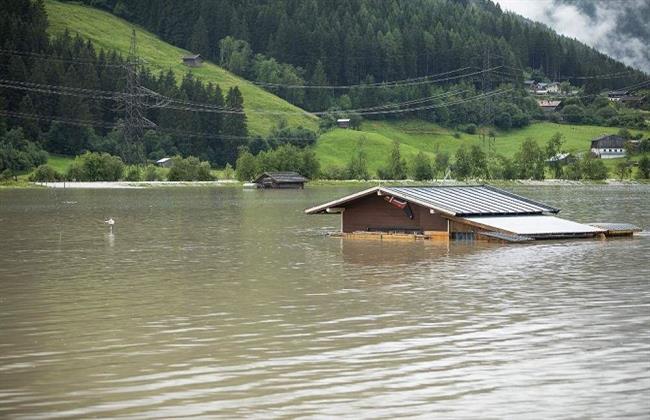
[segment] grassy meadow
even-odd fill
[[[45,0],[50,26],[50,32],[54,34],[60,33],[68,29],[73,35],[77,33],[90,40],[99,48],[116,50],[124,54],[128,54],[132,29],[136,30],[139,54],[153,71],[165,71],[170,68],[175,74],[179,82],[189,69],[181,63],[181,57],[189,52],[164,42],[155,35],[109,13],[90,7],[78,4],[64,3],[52,0]],[[238,85],[244,97],[245,109],[247,113],[249,130],[252,135],[266,135],[276,126],[279,118],[277,115],[255,113],[254,110],[293,113],[285,116],[290,126],[302,126],[315,130],[318,119],[299,108],[210,62],[205,62],[203,66],[191,70],[196,77],[204,81],[219,84],[225,94],[230,87]]]
[[[371,174],[376,174],[377,169],[386,165],[395,139],[399,140],[401,155],[410,161],[420,150],[433,159],[438,152],[448,152],[452,160],[457,149],[463,145],[469,146],[476,144],[484,148],[487,147],[477,135],[461,133],[459,138],[454,137],[455,131],[418,120],[394,122],[386,121],[367,121],[362,124],[361,130],[353,130],[335,129],[322,135],[316,144],[315,151],[323,169],[334,166],[344,167],[356,151],[359,140],[364,137],[363,146],[368,158],[368,166]],[[529,137],[534,138],[543,148],[550,137],[557,132],[563,134],[565,142],[562,149],[575,153],[585,152],[589,150],[591,139],[603,134],[617,133],[618,128],[613,127],[566,125],[543,122],[521,129],[498,132],[495,144],[496,152],[509,157],[514,156],[523,140]],[[75,159],[71,156],[50,155],[48,164],[64,174]],[[610,179],[615,177],[615,166],[620,159],[603,159],[610,172]],[[225,179],[224,171],[221,169],[212,171],[219,179]],[[645,135],[650,135],[650,131],[646,130]],[[638,134],[639,130],[630,130]]]
[[[48,158],[47,164],[53,168],[57,171],[61,173],[66,173],[68,169],[74,161],[74,157],[59,155],[50,154]]]
[[[458,148],[464,145],[468,147],[475,144],[487,148],[479,136],[461,133],[459,139],[454,136],[455,131],[419,120],[408,120],[404,121],[367,121],[363,123],[360,130],[335,129],[322,135],[316,146],[316,153],[323,169],[332,166],[345,166],[357,149],[359,140],[363,138],[364,149],[367,153],[369,170],[373,173],[379,168],[386,165],[394,140],[399,140],[401,154],[408,160],[421,151],[433,158],[437,152],[448,152],[453,157]],[[515,129],[497,133],[495,144],[495,152],[510,157],[515,155],[521,142],[530,136],[542,146],[557,132],[563,134],[565,143],[563,149],[569,152],[587,152],[590,147],[590,140],[604,134],[616,134],[619,129],[615,127],[568,125],[545,122],[539,122],[522,129]],[[618,159],[605,160],[607,167],[613,167]],[[633,133],[638,133],[638,130],[629,130]],[[650,131],[643,132],[648,135]]]

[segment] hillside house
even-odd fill
[[[337,125],[339,128],[343,128],[346,129],[350,127],[350,124],[351,120],[349,119],[337,119]]]
[[[612,91],[608,91],[608,98],[610,101],[617,102],[621,100],[621,98],[625,97],[629,95],[629,92],[625,90],[616,90]]]
[[[557,110],[557,108],[561,105],[561,101],[557,100],[537,100],[538,104],[542,110],[544,114],[548,114],[552,113]]]
[[[523,83],[525,88],[529,90],[534,91],[536,90],[536,84],[535,80],[524,80]]]
[[[560,83],[558,82],[551,82],[546,85],[546,91],[549,93],[555,94],[560,92]]]
[[[183,56],[182,58],[183,64],[189,67],[199,67],[201,66],[203,62],[202,58],[200,54],[194,54],[196,55],[191,55]]]
[[[553,82],[549,83],[539,82],[534,85],[534,92],[538,95],[555,94],[560,92],[560,84],[557,82]]]
[[[627,140],[622,137],[615,135],[606,135],[596,138],[591,141],[591,152],[596,156],[603,159],[624,157],[626,153],[625,146]]]

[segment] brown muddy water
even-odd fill
[[[303,191],[245,191],[240,188],[187,188],[130,190],[0,190],[0,418],[79,418],[100,417],[157,418],[186,417],[256,418],[330,417],[361,418],[650,418],[650,236],[642,234],[634,239],[537,242],[523,245],[460,243],[345,241],[323,235],[338,228],[339,216],[306,216],[302,209],[362,188],[358,187],[309,187]],[[567,186],[517,187],[512,190],[564,209],[559,215],[579,221],[631,222],[650,230],[650,186]],[[111,216],[117,222],[112,236],[103,220]]]

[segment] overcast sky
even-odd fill
[[[492,0],[500,4],[502,9],[514,12],[532,20],[546,24],[559,33],[579,40],[629,65],[650,73],[650,0]]]

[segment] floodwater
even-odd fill
[[[177,417],[266,418],[325,417],[368,418],[420,417],[425,418],[650,418],[650,235],[642,234],[634,239],[563,241],[510,245],[475,243],[385,242],[334,239],[323,234],[338,229],[338,215],[306,216],[302,209],[362,188],[358,187],[309,187],[303,191],[246,191],[235,187],[138,189],[134,190],[0,190],[0,418],[83,418],[96,417],[165,418]],[[511,189],[563,209],[560,215],[579,221],[631,222],[650,230],[650,186],[526,186]],[[109,234],[104,218],[116,219],[114,235]]]

